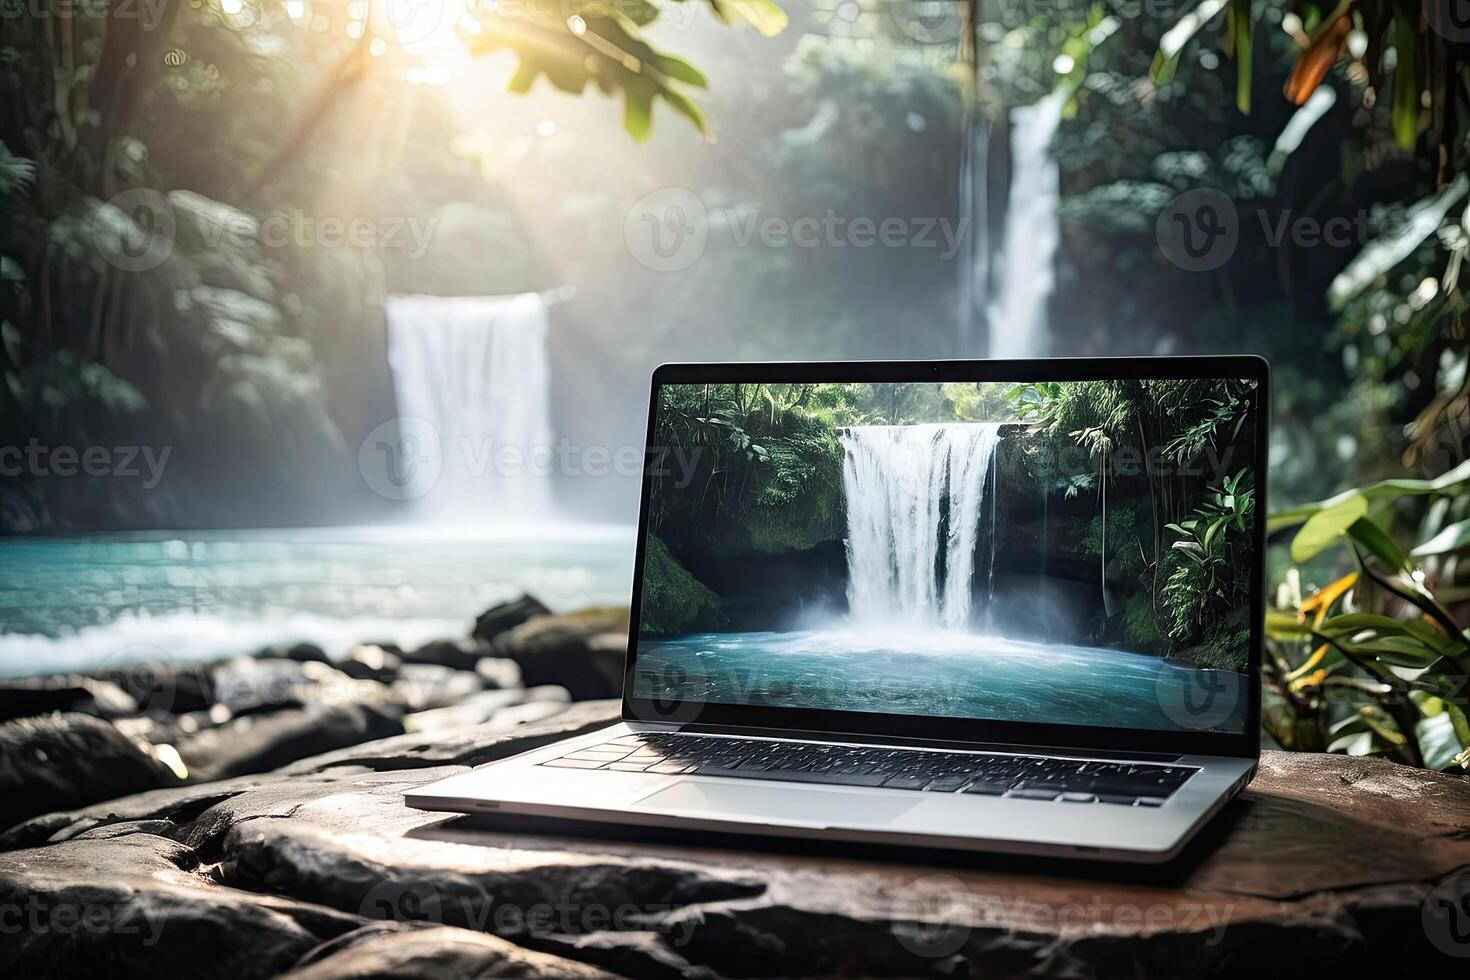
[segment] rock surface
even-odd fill
[[[100,963],[112,977],[543,976],[712,977],[790,976],[1211,976],[1219,974],[1389,976],[1457,964],[1446,953],[1470,954],[1470,934],[1444,929],[1430,891],[1465,881],[1470,864],[1470,781],[1375,760],[1267,752],[1256,781],[1178,862],[1161,869],[1143,869],[688,835],[504,819],[491,823],[411,810],[400,802],[405,789],[614,721],[616,705],[591,701],[505,735],[472,724],[364,743],[295,762],[279,772],[148,792],[32,819],[0,835],[0,907],[24,910],[28,927],[0,945],[0,976],[95,976]]]

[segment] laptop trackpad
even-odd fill
[[[752,781],[727,781],[683,780],[639,801],[635,806],[639,810],[674,813],[816,827],[884,825],[918,805],[921,800],[898,799],[882,794],[826,791],[818,789],[792,789],[761,785]]]

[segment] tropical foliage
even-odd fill
[[[1356,569],[1303,595],[1300,572],[1292,568],[1282,583],[1276,609],[1268,618],[1269,643],[1266,676],[1271,701],[1265,719],[1268,732],[1285,746],[1383,755],[1430,768],[1470,768],[1470,642],[1454,609],[1464,605],[1465,589],[1443,579],[1470,546],[1470,463],[1464,463],[1431,480],[1390,479],[1345,492],[1327,500],[1273,515],[1269,524],[1278,531],[1294,530],[1290,548],[1292,560],[1305,564],[1336,549],[1349,551]],[[1398,527],[1420,542],[1406,553],[1387,531]],[[1416,514],[1417,528],[1403,518]]]

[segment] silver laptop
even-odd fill
[[[411,807],[471,813],[513,813],[622,824],[1143,862],[1167,861],[1251,777],[1258,763],[1269,366],[1255,357],[665,365],[654,372],[621,722],[407,792]]]

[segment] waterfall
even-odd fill
[[[424,516],[443,519],[522,517],[545,507],[551,458],[547,307],[541,295],[498,297],[390,296],[387,301],[388,355],[402,428],[412,428],[438,443],[440,470],[416,504]]]
[[[840,433],[844,452],[843,480],[847,515],[848,600],[855,618],[962,629],[969,624],[979,528],[1000,425],[955,423],[902,426],[854,426]]]
[[[991,358],[1037,357],[1047,355],[1047,305],[1055,285],[1054,266],[1061,236],[1057,214],[1060,198],[1060,169],[1051,155],[1051,143],[1059,125],[1066,97],[1055,91],[1033,105],[1012,109],[1012,178],[1008,197],[1004,243],[998,289],[988,312]]]

